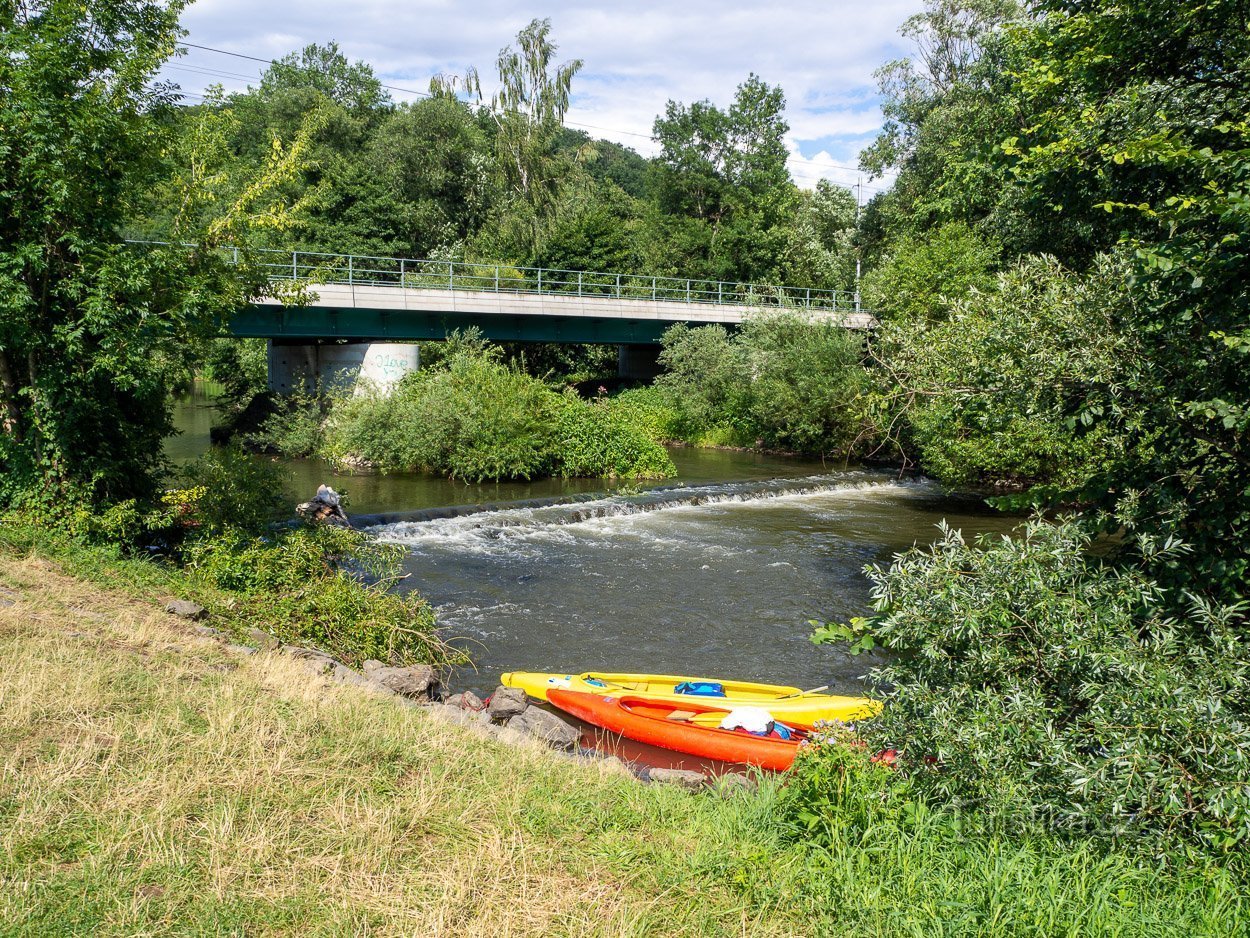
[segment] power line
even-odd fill
[[[278,61],[189,42],[182,42],[183,46],[272,66],[283,64]],[[654,135],[639,132],[569,121],[564,121],[565,126],[651,140],[655,139]],[[172,64],[168,67],[179,68],[193,72],[197,71],[215,77],[226,77],[241,80],[252,80],[261,76],[244,76],[211,69]],[[387,90],[429,98],[433,97],[432,93],[379,82],[379,86]],[[826,160],[820,161],[820,165],[855,173],[862,173],[861,167]],[[787,163],[801,159],[803,168],[810,168],[815,161],[798,155],[787,156]],[[822,175],[814,177],[809,172],[806,177],[809,181],[814,178],[818,180],[828,178]],[[865,189],[884,191],[881,187],[865,185]],[[802,175],[792,167],[791,172],[795,175]],[[491,110],[487,105],[478,105],[487,110]]]

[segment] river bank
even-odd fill
[[[780,823],[777,784],[727,796],[640,784],[610,764],[577,764],[537,746],[506,746],[357,688],[314,681],[291,659],[269,653],[234,655],[162,611],[164,596],[117,592],[76,579],[45,558],[7,553],[0,556],[0,801],[0,919],[12,934],[303,933],[582,935],[1004,935],[1149,935],[1236,934],[1242,901],[1218,869],[1207,868],[1176,875],[1139,868],[1126,858],[931,828],[909,838],[881,831],[855,837],[831,852],[805,849]]]

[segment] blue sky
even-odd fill
[[[786,91],[792,176],[807,188],[823,177],[846,185],[857,181],[857,153],[874,135],[881,121],[873,70],[909,51],[897,31],[903,20],[920,9],[920,0],[878,0],[872,3],[792,2],[774,6],[733,0],[694,0],[626,3],[552,2],[540,5],[484,0],[472,4],[435,0],[356,0],[352,3],[233,0],[198,0],[183,16],[188,42],[266,59],[278,57],[311,42],[337,41],[349,58],[366,60],[385,83],[424,92],[433,73],[461,74],[469,64],[479,67],[485,86],[494,75],[495,55],[534,17],[551,17],[559,59],[582,58],[585,65],[575,80],[568,122],[593,127],[589,132],[651,154],[651,124],[668,99],[690,102],[706,98],[723,107],[731,101],[736,85],[752,71]],[[232,91],[256,82],[263,64],[191,48],[164,73],[191,94],[217,81]],[[416,96],[392,91],[398,101]]]

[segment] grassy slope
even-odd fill
[[[1234,887],[1215,870],[1177,882],[1112,858],[964,838],[958,843],[865,839],[819,857],[781,844],[771,821],[776,789],[725,799],[642,785],[603,767],[573,763],[538,749],[509,749],[350,688],[324,686],[278,654],[232,659],[217,644],[193,637],[154,605],[68,577],[46,559],[0,557],[0,794],[0,934],[412,934],[460,935],[971,934],[1236,934],[1239,911]]]

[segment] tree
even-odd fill
[[[1157,0],[1123,3],[1089,0],[1076,4],[1042,3],[1044,17],[1012,33],[1022,98],[1036,116],[1029,127],[1003,145],[1025,199],[1039,211],[1086,235],[1086,252],[1118,243],[1136,261],[1130,284],[1139,299],[1115,325],[1139,340],[1145,365],[1128,390],[1147,430],[1139,444],[1073,497],[1087,499],[1104,512],[1108,527],[1127,525],[1131,541],[1178,535],[1194,549],[1155,571],[1183,608],[1187,590],[1233,604],[1250,600],[1250,298],[1250,256],[1246,235],[1250,228],[1250,84],[1245,81],[1250,42],[1245,4],[1221,0],[1176,9]]]
[[[1139,338],[1117,326],[1135,300],[1123,287],[1126,264],[1108,257],[1089,274],[1076,274],[1049,258],[1035,256],[1006,270],[984,288],[952,300],[933,300],[941,313],[908,307],[886,320],[870,347],[883,372],[890,414],[899,414],[925,470],[950,486],[991,485],[1033,489],[1031,497],[1038,500],[1083,488],[1119,463],[1138,440],[1148,441],[1127,388],[1137,381],[1143,348]]]
[[[864,303],[880,317],[898,322],[910,321],[916,323],[945,318],[954,306],[975,290],[990,291],[994,286],[992,272],[997,265],[1001,249],[962,223],[954,222],[921,234],[906,234],[896,239],[877,267],[865,276],[863,282]]]
[[[161,118],[176,98],[172,89],[155,81],[157,69],[176,49],[181,0],[85,0],[79,3],[33,0],[6,4],[0,14],[0,363],[0,506],[33,505],[63,510],[85,502],[100,507],[153,494],[162,467],[161,442],[171,430],[167,393],[198,338],[211,333],[248,295],[269,290],[266,279],[249,262],[247,234],[252,224],[280,226],[286,222],[285,202],[275,194],[299,160],[302,144],[272,150],[270,171],[234,195],[225,215],[202,227],[199,209],[225,139],[211,123],[194,134],[201,156],[178,168],[184,182],[171,240],[198,244],[145,249],[122,242],[121,226],[169,171],[170,122]],[[243,246],[237,269],[217,246],[231,242]]]
[[[786,285],[815,287],[849,292],[855,290],[855,271],[856,199],[849,190],[822,179],[814,190],[799,192],[797,208],[789,224],[784,252],[777,263],[779,278]]]
[[[501,50],[496,61],[500,85],[486,109],[494,124],[497,165],[516,208],[522,209],[520,223],[524,253],[532,252],[539,243],[546,224],[553,216],[560,192],[564,163],[558,156],[557,144],[568,107],[572,80],[583,64],[579,58],[557,66],[553,63],[557,47],[550,39],[551,19],[534,19],[517,34],[517,48],[509,46]],[[482,104],[481,80],[475,68],[469,68],[462,86]],[[441,75],[430,83],[432,92],[443,95],[455,95],[458,81]]]
[[[350,63],[340,50],[337,41],[325,45],[309,44],[299,53],[292,52],[272,64],[262,76],[259,92],[262,97],[273,99],[289,94],[302,97],[313,91],[356,115],[387,110],[391,103],[389,94],[374,75],[371,67],[362,62]]]
[[[1010,77],[1009,47],[1004,41],[1004,27],[1023,15],[1015,0],[927,0],[924,11],[908,19],[900,31],[914,43],[915,55],[888,63],[876,72],[883,98],[884,127],[874,142],[861,155],[861,164],[876,177],[893,168],[899,173],[891,192],[874,200],[873,210],[890,236],[923,233],[935,226],[954,221],[975,225],[990,217],[995,228],[1028,227],[1028,223],[1001,203],[1008,183],[1005,167],[995,157],[995,145],[1026,125]],[[1036,245],[1022,232],[1017,250],[1027,250]],[[875,260],[874,239],[867,239],[868,261]],[[996,232],[998,242],[1009,240],[1001,230]]]
[[[779,87],[770,86],[753,74],[738,88],[733,103],[726,112],[705,100],[688,106],[670,100],[663,117],[656,118],[653,132],[661,150],[653,165],[653,186],[658,208],[681,228],[680,218],[698,222],[688,230],[702,233],[695,256],[687,258],[688,269],[722,280],[761,280],[774,271],[787,235],[783,227],[793,211],[797,196],[786,165],[784,95]]]
[[[371,136],[361,157],[362,179],[370,182],[355,210],[393,245],[392,250],[412,256],[423,257],[463,242],[483,224],[495,194],[490,185],[488,140],[464,103],[445,97],[437,97],[397,108]]]

